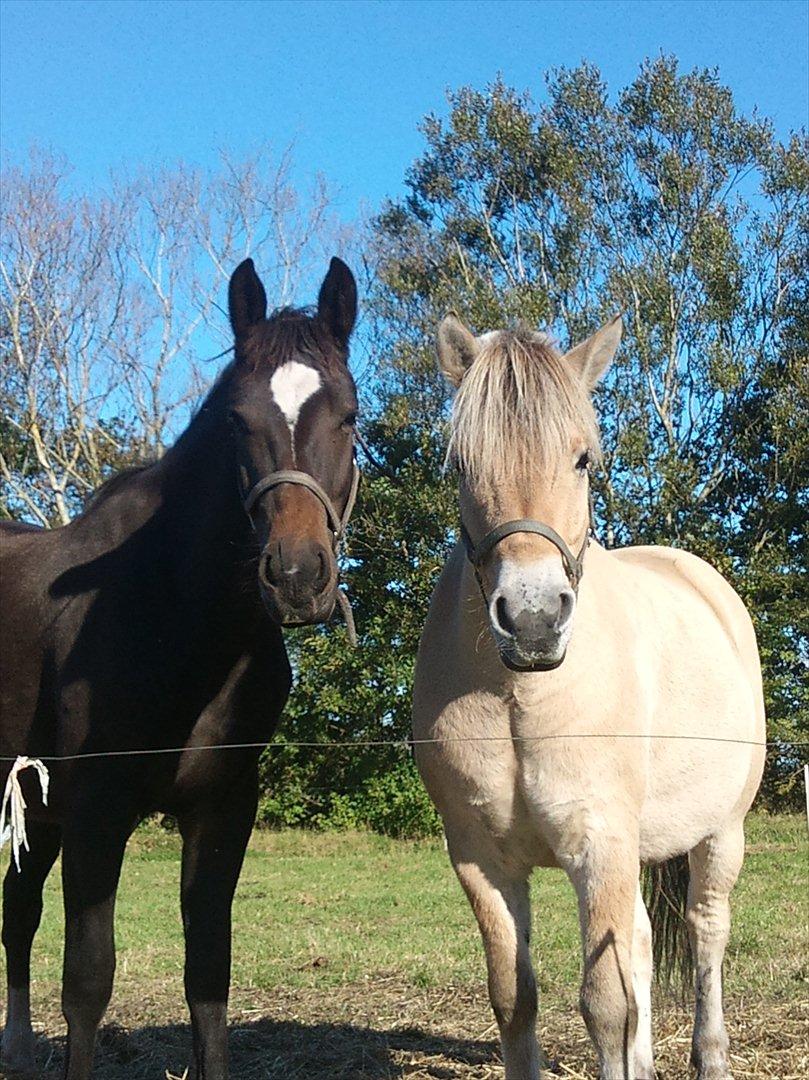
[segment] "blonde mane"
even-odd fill
[[[528,329],[495,331],[478,339],[481,349],[462,380],[453,405],[448,456],[470,479],[494,481],[503,477],[529,479],[536,476],[537,470],[551,468],[560,455],[568,452],[572,433],[579,433],[593,456],[599,455],[598,426],[588,391],[546,336]]]

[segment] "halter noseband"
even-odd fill
[[[358,466],[354,460],[350,490],[342,515],[338,514],[331,499],[323,488],[310,474],[295,470],[279,470],[260,479],[250,490],[243,500],[244,509],[252,521],[252,510],[259,499],[268,491],[283,484],[290,484],[304,487],[316,496],[324,508],[333,540],[333,551],[337,555],[356,501],[361,474]]]
[[[588,492],[588,526],[578,555],[574,555],[565,541],[551,526],[533,519],[514,519],[496,526],[486,534],[478,543],[474,544],[462,518],[460,522],[460,535],[484,600],[488,607],[488,600],[480,571],[482,562],[495,546],[508,536],[519,533],[537,534],[550,541],[560,552],[565,571],[573,591],[577,594],[584,570],[584,557],[594,533],[594,510],[592,490]]]
[[[243,499],[243,506],[252,525],[252,511],[260,498],[267,492],[283,484],[291,484],[305,488],[315,495],[324,508],[328,525],[332,535],[332,548],[335,559],[339,554],[342,542],[356,502],[361,475],[360,469],[354,459],[350,490],[342,515],[338,513],[331,499],[325,490],[310,474],[295,470],[279,470],[264,477],[257,482]],[[350,642],[355,648],[357,644],[356,629],[349,599],[340,587],[336,591],[336,601],[342,613]]]
[[[578,555],[574,555],[565,541],[552,527],[533,519],[515,519],[496,526],[475,545],[472,541],[465,524],[461,521],[460,533],[468,558],[474,569],[482,591],[483,587],[479,569],[482,562],[495,546],[508,536],[518,533],[526,533],[540,535],[554,544],[561,554],[566,574],[573,590],[577,592],[583,573],[583,559],[590,541],[592,531],[589,525]]]

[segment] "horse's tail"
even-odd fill
[[[683,995],[693,982],[693,960],[688,933],[686,918],[689,871],[687,855],[681,855],[662,863],[644,868],[642,881],[644,898],[649,914],[652,930],[654,968],[657,983]]]

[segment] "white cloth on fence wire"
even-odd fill
[[[48,804],[49,773],[43,762],[38,759],[18,756],[12,767],[7,780],[0,810],[0,849],[10,840],[14,859],[18,873],[20,869],[20,852],[22,848],[29,852],[25,823],[26,803],[19,783],[19,774],[27,768],[35,769],[39,777],[43,806]]]

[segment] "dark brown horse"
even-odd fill
[[[348,267],[333,258],[314,314],[285,308],[266,319],[266,294],[250,259],[238,266],[230,282],[229,299],[236,355],[181,438],[157,464],[120,475],[105,485],[83,515],[51,532],[20,525],[2,525],[0,755],[0,792],[14,755],[54,757],[101,752],[184,747],[183,752],[49,762],[52,780],[49,807],[24,773],[30,852],[5,877],[2,934],[7,956],[8,1008],[2,1047],[7,1065],[30,1066],[33,1048],[29,1009],[30,949],[41,915],[43,883],[61,848],[66,930],[62,1003],[68,1027],[66,1078],[81,1080],[91,1073],[95,1034],[110,997],[115,963],[113,929],[114,902],[125,846],[136,823],[155,809],[176,815],[183,840],[181,899],[186,945],[185,986],[192,1022],[197,1078],[220,1080],[227,1075],[226,1007],[230,973],[231,902],[256,812],[258,748],[193,751],[193,747],[266,742],[271,738],[290,689],[290,671],[280,626],[328,619],[337,596],[336,536],[355,492],[354,433],[357,394],[347,366],[347,346],[356,316],[356,285]]]

